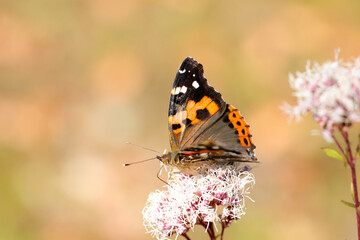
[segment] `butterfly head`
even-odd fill
[[[163,155],[159,156],[157,156],[157,159],[162,162],[165,166],[174,165],[179,162],[179,150],[173,150],[175,151],[164,153]]]

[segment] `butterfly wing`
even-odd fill
[[[224,101],[220,93],[210,86],[204,76],[203,66],[192,58],[189,57],[184,60],[179,69],[175,79],[171,93],[169,111],[169,126],[170,142],[173,150],[179,149],[183,150],[211,142],[211,145],[231,151],[237,152],[245,158],[251,158],[255,147],[252,143],[248,125],[238,111]]]
[[[202,65],[188,56],[182,63],[176,75],[171,93],[169,111],[169,127],[170,139],[173,150],[176,149],[182,149],[192,144],[193,138],[200,134],[203,128],[212,124],[217,119],[218,119],[225,110],[226,104],[219,93],[215,91],[215,89],[208,84],[203,74],[203,69]]]

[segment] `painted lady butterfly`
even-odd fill
[[[171,93],[168,117],[170,141],[172,151],[156,157],[165,165],[169,165],[177,168],[182,172],[194,175],[203,169],[216,165],[231,165],[241,162],[258,162],[254,152],[255,146],[252,141],[249,129],[249,125],[245,122],[244,118],[236,108],[226,103],[219,92],[209,85],[204,75],[203,66],[195,60],[189,57],[184,60],[179,69],[175,79]]]

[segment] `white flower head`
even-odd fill
[[[144,225],[148,233],[150,233],[158,239],[169,239],[174,233],[177,236],[181,235],[194,228],[195,224],[204,223],[215,223],[221,221],[229,226],[232,221],[238,219],[245,214],[245,198],[248,198],[249,191],[255,183],[254,175],[246,171],[242,172],[230,166],[213,169],[209,169],[207,175],[201,175],[191,176],[181,173],[174,173],[169,181],[167,189],[162,191],[158,190],[150,194],[143,212]]]
[[[322,134],[327,141],[331,141],[331,138],[334,127],[346,124],[351,124],[355,122],[360,122],[360,57],[357,58],[350,62],[344,62],[338,58],[338,52],[336,52],[334,61],[330,61],[326,62],[321,65],[316,62],[312,65],[308,62],[305,72],[298,72],[294,75],[290,74],[289,79],[290,85],[294,90],[293,94],[297,99],[297,106],[291,106],[287,103],[282,106],[283,110],[292,117],[299,118],[308,112],[312,112],[314,118],[319,124],[322,130]]]

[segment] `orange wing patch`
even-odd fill
[[[208,117],[213,115],[219,110],[219,106],[210,98],[206,96],[204,96],[200,101],[196,102],[192,100],[188,101],[186,108],[188,122],[192,125],[196,124],[202,120]]]
[[[241,115],[239,111],[232,106],[230,104],[228,108],[231,112],[227,115],[230,121],[230,127],[234,128],[236,130],[235,132],[237,135],[241,145],[245,147],[249,147],[254,146],[254,145],[251,139],[252,135],[251,135],[249,130],[249,126]]]
[[[215,114],[219,109],[218,105],[213,101],[207,106],[207,109],[209,112],[211,116]]]
[[[192,125],[196,124],[202,120],[215,114],[219,110],[219,106],[210,98],[205,95],[200,101],[196,102],[192,100],[187,101],[186,110],[178,112],[174,115],[169,117],[169,124],[171,124],[173,135],[177,135],[184,131],[186,126],[190,124]]]

